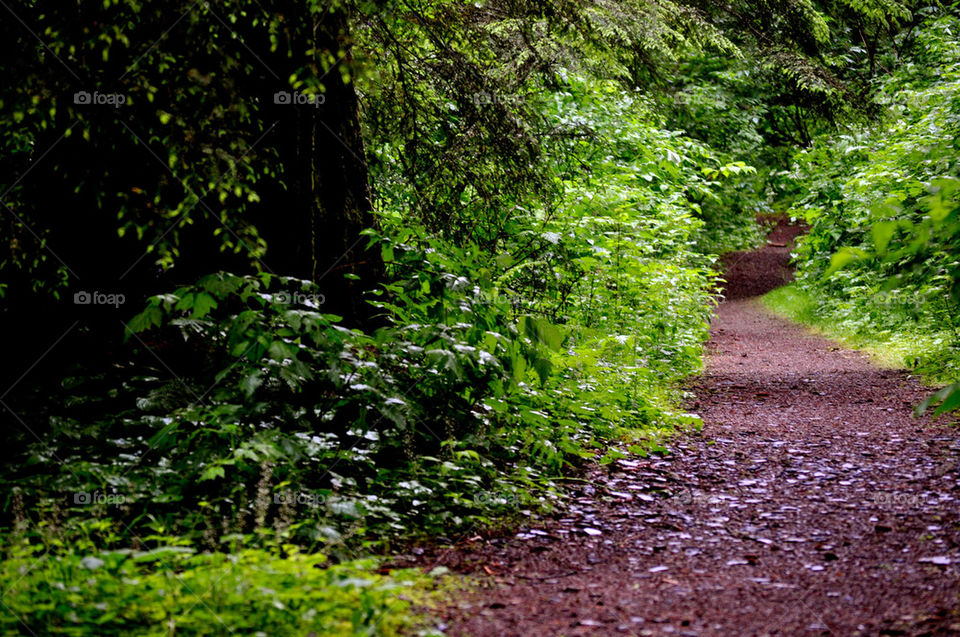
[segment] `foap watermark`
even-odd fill
[[[872,297],[873,301],[877,304],[889,308],[895,308],[910,309],[918,313],[922,311],[924,307],[931,302],[931,298],[927,295],[923,294],[919,294],[904,290],[895,289],[893,290],[876,292]]]
[[[73,302],[77,305],[109,305],[117,308],[125,303],[125,295],[117,293],[107,293],[96,291],[78,291],[73,296]]]
[[[282,491],[273,493],[273,504],[277,505],[296,506],[306,506],[312,508],[324,507],[328,499],[326,495],[322,494],[305,492]]]
[[[102,93],[98,91],[91,92],[85,91],[79,91],[74,93],[73,100],[75,105],[86,105],[109,106],[117,108],[126,103],[127,98],[124,94],[116,93]]]
[[[493,105],[516,106],[522,102],[522,98],[517,95],[496,93],[484,92],[477,92],[472,95],[472,101],[476,107]]]
[[[684,505],[693,506],[712,506],[717,505],[723,502],[723,498],[717,494],[701,493],[695,492],[690,489],[686,489],[678,495],[680,503]]]
[[[74,505],[99,505],[118,506],[126,503],[127,499],[124,495],[116,494],[107,494],[97,491],[91,492],[74,492],[72,500]]]
[[[517,507],[531,504],[529,496],[521,493],[517,493],[496,491],[480,491],[473,494],[473,501],[475,505],[488,507],[492,506],[509,507]]]
[[[922,496],[918,494],[894,492],[879,492],[874,495],[874,504],[882,507],[900,509],[919,508],[924,504],[924,500]]]
[[[279,91],[274,94],[274,103],[278,105],[309,105],[319,107],[325,103],[325,94],[310,94],[297,91],[290,92],[286,91]]]
[[[320,294],[297,292],[290,292],[282,291],[274,295],[274,301],[279,304],[292,305],[300,305],[312,307],[317,307],[322,306],[325,302],[325,295]]]

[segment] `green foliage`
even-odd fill
[[[801,287],[818,294],[817,316],[839,322],[858,334],[922,334],[908,362],[941,379],[960,374],[960,340],[957,336],[960,298],[960,225],[958,221],[958,143],[960,136],[960,58],[957,54],[957,18],[943,17],[929,21],[916,35],[915,51],[899,70],[877,85],[876,102],[887,110],[878,125],[857,127],[819,139],[810,149],[798,153],[792,173],[796,213],[812,227],[797,251]],[[951,391],[937,395],[947,408],[954,406]]]
[[[85,401],[92,379],[71,378],[67,402],[84,408],[55,408],[50,412],[51,435],[29,446],[36,472],[11,480],[42,505],[28,517],[40,523],[66,498],[71,523],[108,516],[122,521],[128,532],[141,535],[158,526],[211,547],[223,533],[249,533],[270,527],[283,538],[348,554],[363,544],[490,523],[496,513],[548,507],[555,496],[552,480],[618,440],[658,439],[659,432],[697,421],[674,411],[676,382],[700,368],[700,345],[706,337],[713,259],[694,251],[700,205],[749,170],[741,163],[725,162],[700,143],[663,128],[640,94],[573,76],[540,107],[555,130],[588,131],[588,136],[560,135],[550,153],[562,198],[555,207],[515,212],[516,229],[495,254],[467,241],[458,246],[385,212],[381,230],[367,233],[383,255],[387,280],[369,296],[381,327],[366,331],[348,329],[323,309],[325,299],[317,284],[289,277],[218,273],[152,298],[127,324],[127,344],[139,353],[137,365],[114,372],[116,383],[101,404]],[[122,506],[92,506],[70,500],[74,492],[124,498]],[[68,469],[53,474],[41,458],[54,456]],[[122,547],[124,536],[98,539]]]
[[[180,254],[180,240],[195,224],[216,235],[215,243],[223,250],[241,252],[252,261],[263,257],[266,246],[246,212],[258,200],[261,183],[280,174],[276,154],[255,144],[256,135],[262,130],[262,108],[252,99],[236,100],[226,109],[223,103],[236,88],[231,86],[230,75],[257,75],[257,59],[233,54],[229,34],[208,14],[164,3],[124,0],[85,7],[84,19],[64,6],[40,11],[37,3],[27,2],[17,8],[18,18],[5,21],[4,36],[25,53],[17,58],[5,57],[1,67],[11,89],[3,94],[2,154],[4,165],[12,177],[4,193],[7,206],[16,214],[9,236],[17,242],[10,255],[0,260],[0,268],[11,278],[19,278],[12,269],[17,267],[34,276],[35,285],[55,288],[68,282],[72,251],[49,252],[49,241],[57,236],[56,211],[37,205],[46,199],[44,179],[22,179],[33,170],[37,152],[52,151],[41,170],[52,169],[71,191],[74,205],[85,206],[89,201],[109,212],[108,226],[120,237],[147,242],[157,262],[169,268]],[[245,13],[255,5],[234,9],[228,17],[235,24],[257,19]],[[82,237],[92,236],[88,229],[100,229],[104,220],[96,217],[88,227],[67,226]],[[170,38],[158,38],[155,28],[179,18]],[[227,57],[218,74],[198,61]],[[24,29],[16,20],[25,20],[32,30]],[[219,219],[210,225],[208,215]],[[136,175],[126,172],[136,165]]]
[[[75,264],[125,286],[131,304],[105,322],[76,313],[89,349],[77,347],[10,399],[23,415],[14,433],[16,458],[0,476],[4,489],[4,576],[13,583],[0,616],[5,631],[76,634],[255,632],[266,634],[387,634],[406,627],[409,591],[423,583],[410,574],[379,575],[375,564],[353,558],[415,538],[447,538],[546,509],[565,496],[557,484],[588,461],[610,462],[627,454],[666,453],[663,438],[700,420],[677,411],[680,381],[699,370],[713,299],[715,253],[754,246],[763,236],[756,216],[774,211],[764,196],[784,190],[810,209],[844,200],[849,176],[841,171],[793,183],[780,170],[785,144],[805,143],[852,109],[851,83],[842,76],[855,16],[873,30],[905,28],[916,13],[898,4],[596,2],[254,3],[166,3],[119,0],[83,9],[24,3],[22,11],[40,39],[8,19],[0,30],[24,55],[4,59],[0,159],[12,179],[2,190],[7,205],[2,317],[57,316],[57,311],[16,310],[63,297]],[[911,232],[948,248],[934,260],[950,276],[955,197],[947,181],[927,181],[860,231],[864,261],[920,259],[899,244]],[[954,107],[936,97],[951,75],[923,76],[950,53],[945,33],[917,36],[930,59],[885,85],[891,94],[909,89],[928,102],[911,107],[919,138],[925,125],[952,131]],[[87,108],[63,90],[75,71],[126,98],[114,108]],[[851,235],[814,218],[806,255],[829,254]],[[291,89],[328,104],[296,109],[270,98]],[[908,39],[868,50],[871,67]],[[862,183],[864,196],[889,183]],[[54,176],[74,191],[49,188]]]
[[[117,415],[104,414],[55,451],[69,470],[55,481],[33,483],[34,494],[56,501],[63,491],[117,493],[140,508],[135,516],[125,507],[115,512],[133,533],[160,523],[180,534],[202,534],[204,529],[222,525],[224,532],[249,532],[266,524],[303,543],[338,543],[367,534],[428,532],[472,522],[477,512],[489,507],[485,494],[519,449],[505,455],[488,435],[491,409],[484,402],[501,399],[510,386],[540,378],[544,346],[557,346],[556,330],[544,321],[528,316],[523,334],[504,318],[506,310],[488,302],[462,277],[443,269],[455,260],[391,241],[387,250],[395,267],[407,266],[408,280],[386,285],[380,306],[393,324],[369,334],[338,325],[336,316],[321,313],[322,295],[309,282],[282,277],[215,274],[168,294],[152,297],[143,311],[128,323],[130,340],[149,352],[159,349],[167,360],[192,355],[174,379],[163,381],[164,363],[150,375],[128,379],[127,391],[135,391],[135,406]],[[81,503],[71,509],[74,519],[104,514]],[[517,487],[501,480],[499,492],[510,495]],[[467,254],[464,250],[455,261],[463,268]]]
[[[860,296],[863,291],[852,289],[849,296],[825,296],[822,290],[802,284],[794,283],[771,292],[763,297],[763,303],[773,311],[794,321],[808,325],[830,338],[850,347],[864,350],[879,364],[885,367],[905,369],[917,369],[928,374],[932,380],[946,380],[956,368],[955,334],[949,327],[918,323],[911,315],[921,303],[898,292],[881,294],[874,298]]]
[[[581,389],[573,396],[583,407],[597,411],[608,424],[630,427],[635,423],[656,424],[666,403],[657,387],[666,387],[699,368],[700,343],[704,340],[709,309],[708,292],[712,279],[711,260],[691,250],[694,236],[701,226],[698,201],[714,197],[722,179],[735,179],[740,166],[725,166],[708,148],[675,132],[664,130],[640,95],[620,90],[611,83],[593,84],[570,78],[565,91],[558,93],[550,107],[558,127],[587,123],[593,139],[589,144],[573,136],[556,155],[564,160],[555,169],[563,178],[565,197],[563,208],[545,226],[545,236],[556,242],[555,253],[569,255],[554,267],[558,290],[545,289],[536,300],[539,310],[571,327],[571,340],[562,383],[550,403],[563,405],[573,383]],[[586,174],[574,168],[592,158],[592,170]],[[521,270],[506,280],[514,281],[524,274]]]
[[[0,612],[0,630],[5,634],[86,635],[215,635],[242,634],[395,635],[402,629],[416,628],[409,611],[415,600],[422,604],[427,600],[430,578],[417,571],[394,571],[386,576],[378,573],[373,559],[330,565],[323,554],[303,554],[294,546],[284,546],[284,552],[250,549],[234,552],[198,553],[185,546],[164,546],[150,550],[98,551],[77,546],[70,552],[48,551],[41,545],[16,544],[5,547],[0,572],[6,584]]]

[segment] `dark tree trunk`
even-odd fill
[[[363,301],[362,292],[374,286],[383,272],[378,250],[367,250],[368,239],[359,233],[374,225],[364,145],[361,134],[358,97],[354,84],[347,15],[342,9],[311,16],[298,7],[286,14],[289,41],[281,44],[278,51],[265,57],[279,80],[272,80],[276,90],[294,94],[286,81],[295,72],[302,80],[311,74],[323,83],[322,104],[276,104],[270,94],[266,120],[275,123],[269,144],[279,152],[285,187],[264,198],[264,210],[258,225],[269,246],[265,263],[279,274],[288,274],[316,282],[325,298],[324,311],[341,315],[352,325],[367,326],[371,308]],[[307,53],[310,49],[331,54],[338,62],[331,68],[321,69]],[[360,276],[360,280],[344,278],[349,274]],[[343,70],[349,71],[345,80]]]
[[[360,294],[364,284],[370,285],[378,278],[381,269],[378,254],[365,249],[369,241],[359,233],[373,224],[368,171],[360,126],[358,97],[353,84],[345,82],[339,68],[329,70],[324,80],[326,87],[324,110],[313,117],[310,123],[311,138],[300,143],[310,143],[311,173],[311,278],[335,295],[330,301],[352,319],[364,320],[366,313]],[[336,51],[346,38],[347,22],[344,13],[331,13],[317,31],[318,49]],[[358,283],[345,279],[343,275],[348,273],[362,277]],[[350,66],[351,56],[347,51],[341,64]]]

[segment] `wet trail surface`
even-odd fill
[[[960,635],[960,436],[957,429],[913,417],[911,408],[929,392],[904,373],[876,368],[863,354],[848,351],[766,312],[753,297],[782,283],[790,274],[785,264],[794,232],[780,227],[764,250],[727,256],[728,300],[720,305],[713,322],[706,374],[694,382],[697,399],[689,408],[704,417],[704,430],[674,438],[669,457],[618,461],[592,470],[567,509],[508,538],[464,540],[456,549],[434,555],[436,563],[476,575],[482,585],[444,610],[439,621],[450,635]]]

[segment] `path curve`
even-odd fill
[[[729,300],[720,305],[713,320],[706,373],[695,384],[697,402],[690,407],[704,418],[704,431],[675,439],[669,457],[622,461],[591,471],[590,480],[560,517],[521,530],[515,537],[474,541],[442,555],[439,562],[461,572],[475,572],[484,586],[446,609],[441,623],[447,634],[480,636],[594,635],[960,635],[960,440],[957,430],[912,418],[911,407],[927,393],[915,380],[899,372],[878,369],[862,354],[845,350],[765,311],[752,296],[784,282],[789,246],[769,246],[761,251],[726,256]],[[781,227],[771,240],[788,244],[793,233]]]

